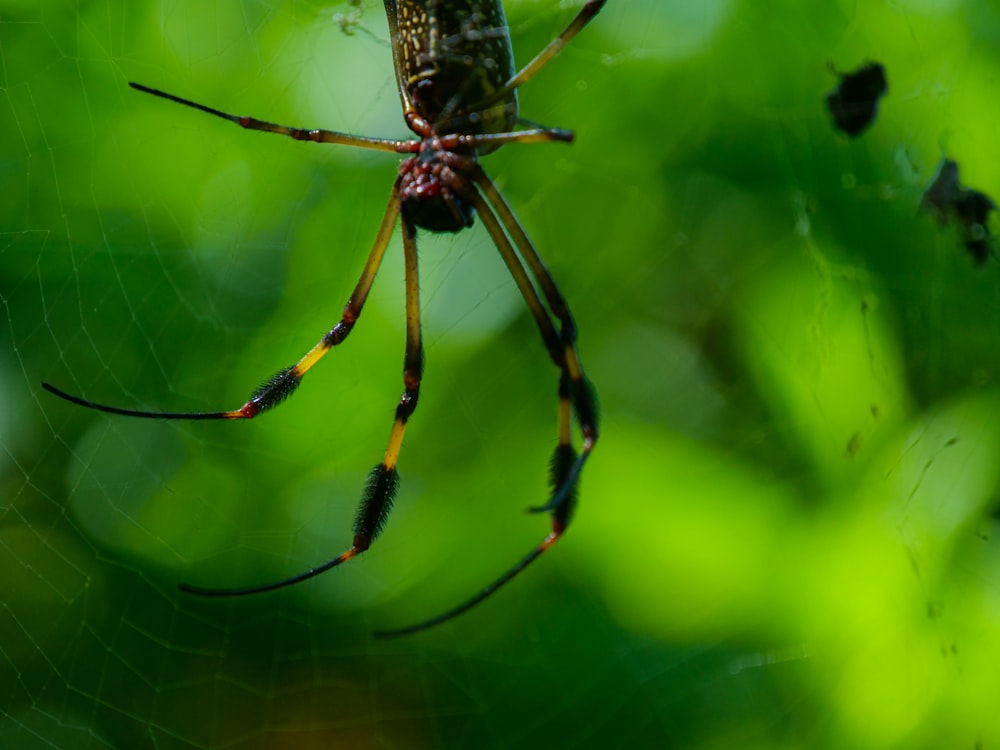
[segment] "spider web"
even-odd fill
[[[260,420],[232,425],[138,421],[83,411],[43,392],[43,379],[102,403],[175,411],[236,408],[263,378],[302,355],[337,318],[370,249],[395,170],[392,157],[252,133],[128,89],[135,80],[235,113],[381,136],[404,136],[380,4],[166,0],[146,3],[7,1],[0,10],[0,104],[3,201],[0,234],[0,668],[0,746],[15,748],[539,747],[990,748],[1000,744],[993,703],[999,690],[1000,549],[996,537],[1000,402],[1000,265],[975,266],[956,230],[917,210],[944,156],[960,164],[962,184],[997,198],[1000,11],[988,0],[802,3],[610,1],[591,26],[519,95],[526,119],[577,130],[574,145],[511,146],[485,159],[575,308],[584,360],[602,398],[603,438],[583,478],[580,509],[566,540],[495,598],[446,626],[406,640],[373,641],[371,630],[408,624],[460,602],[541,540],[547,523],[520,510],[544,499],[546,461],[555,440],[555,376],[516,290],[480,226],[455,237],[420,237],[427,377],[401,460],[402,491],[389,528],[364,557],[304,585],[245,600],[198,600],[176,591],[177,582],[236,587],[294,574],[343,550],[365,472],[381,457],[400,386],[404,315],[400,250],[394,241],[358,329],[314,371],[294,399]],[[822,100],[843,74],[872,59],[886,65],[890,89],[873,126],[856,140],[835,132]],[[560,31],[580,3],[515,0],[505,4],[520,61]]]

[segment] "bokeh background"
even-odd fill
[[[506,147],[484,161],[531,233],[576,312],[583,358],[603,401],[603,436],[582,481],[579,511],[566,539],[493,599],[444,627],[409,639],[375,641],[372,630],[408,624],[452,606],[499,574],[545,535],[547,520],[522,512],[543,499],[556,426],[556,377],[515,288],[482,229],[420,240],[427,374],[400,464],[402,491],[387,531],[363,558],[294,589],[238,600],[199,600],[176,590],[178,582],[231,587],[289,576],[344,550],[365,472],[381,458],[401,384],[404,311],[398,235],[359,326],[281,409],[248,423],[149,422],[88,412],[44,393],[42,380],[95,400],[149,410],[235,409],[266,376],[294,361],[336,321],[370,248],[395,172],[394,156],[256,134],[127,88],[133,79],[226,110],[291,124],[403,137],[382,4],[291,0],[146,2],[1,0],[0,26],[0,745],[6,748],[967,748],[1000,745],[1000,548],[995,517],[1000,464],[1000,268],[995,258],[977,268],[956,231],[919,212],[921,197],[945,155],[959,162],[963,184],[1000,197],[1000,8],[991,0],[781,1],[611,0],[597,20],[520,94],[525,118],[576,130],[577,143]],[[854,141],[835,131],[823,103],[838,75],[871,59],[886,64],[890,89],[873,127]],[[510,0],[506,4],[516,55],[525,61],[569,21],[578,2]]]

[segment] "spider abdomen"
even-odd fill
[[[393,45],[401,86],[421,117],[436,126],[459,125],[468,134],[507,132],[513,128],[517,117],[516,93],[512,90],[500,99],[483,107],[477,106],[505,85],[515,72],[508,28],[501,3],[494,0],[386,0],[386,6],[398,26],[398,43]]]

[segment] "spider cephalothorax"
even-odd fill
[[[404,216],[416,226],[434,232],[457,232],[474,224],[474,211],[465,198],[473,188],[461,174],[475,159],[474,153],[461,154],[443,147],[442,139],[435,135],[422,140],[418,154],[403,161],[400,167],[400,192],[401,210]]]

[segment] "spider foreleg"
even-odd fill
[[[410,142],[362,136],[334,131],[286,126],[246,116],[235,115],[156,89],[131,81],[129,86],[138,91],[182,105],[231,122],[245,129],[274,133],[298,140],[347,145],[390,152],[404,152],[413,147]]]
[[[600,12],[607,0],[587,0],[565,29],[544,48],[526,65],[501,87],[475,106],[481,109],[507,97],[516,89],[522,86],[539,72],[539,70],[560,53],[565,46]]]

